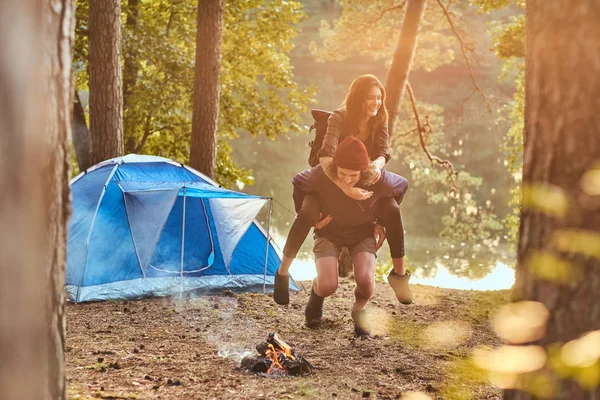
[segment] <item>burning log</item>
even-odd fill
[[[297,376],[311,373],[313,368],[311,364],[298,353],[275,333],[269,333],[265,342],[260,343],[255,347],[260,356],[245,356],[241,363],[242,367],[254,373],[262,373],[272,375],[290,375]]]

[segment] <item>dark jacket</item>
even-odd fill
[[[373,192],[372,197],[366,200],[358,201],[350,198],[333,182],[327,177],[320,165],[297,174],[292,181],[294,187],[293,196],[296,212],[300,210],[305,195],[309,193],[318,196],[323,216],[330,215],[333,219],[327,226],[315,232],[315,236],[324,237],[341,246],[351,246],[370,236],[373,236],[373,222],[377,219],[375,205],[376,201],[383,197],[392,197],[400,204],[408,188],[408,181],[399,175],[382,170],[382,176],[376,184],[369,186],[361,186],[359,182],[356,186]]]
[[[346,117],[346,110],[342,108],[337,110],[332,113],[328,120],[328,128],[323,140],[322,148],[319,150],[318,157],[333,157],[338,144],[340,142],[348,136],[356,136],[358,133],[358,127],[348,128],[343,125]],[[391,157],[389,153],[388,143],[389,135],[387,130],[387,126],[373,126],[371,122],[368,129],[372,134],[369,135],[369,139],[364,143],[369,155],[369,157],[372,161],[383,155],[387,163]]]

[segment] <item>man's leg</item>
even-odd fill
[[[354,258],[353,263],[356,286],[354,291],[355,299],[352,309],[353,312],[357,312],[363,310],[373,294],[374,286],[375,255],[367,252],[360,252]]]
[[[365,306],[373,295],[374,287],[374,274],[376,261],[375,254],[375,242],[374,238],[367,238],[358,245],[353,247],[350,251],[352,256],[356,286],[354,291],[355,299],[352,309],[352,318],[354,322],[356,336],[366,336],[370,334],[370,327],[366,317],[366,313]]]
[[[331,256],[318,258],[316,261],[317,276],[313,281],[313,288],[319,297],[327,297],[333,294],[337,290],[338,284],[338,275],[337,271],[338,267],[338,258]]]
[[[275,276],[274,292],[273,296],[276,303],[284,305],[289,304],[289,269],[300,248],[307,236],[310,230],[319,219],[320,209],[320,205],[316,196],[312,195],[305,195],[302,206],[291,228],[283,250],[283,255],[280,266]]]
[[[393,268],[388,276],[388,281],[394,290],[397,300],[404,304],[412,304],[412,295],[408,283],[410,278],[410,274],[406,274],[405,270],[404,261],[405,250],[404,245],[404,232],[402,219],[399,204],[392,198],[382,198],[378,200],[376,209],[380,224],[385,227],[388,242],[392,258]]]
[[[318,237],[315,240],[314,248],[317,277],[313,280],[313,284],[310,297],[305,310],[306,325],[310,327],[316,325],[321,319],[324,298],[329,296],[336,291],[338,284],[338,275],[337,271],[339,254],[341,249],[327,239]]]

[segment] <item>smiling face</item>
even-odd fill
[[[383,97],[382,93],[379,87],[373,84],[367,93],[365,101],[366,116],[370,118],[371,117],[376,117],[377,113],[382,105],[382,101]]]
[[[338,180],[349,186],[353,186],[360,180],[361,176],[361,171],[353,170],[337,167],[337,176]]]

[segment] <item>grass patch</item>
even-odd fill
[[[390,318],[387,327],[388,334],[393,341],[404,346],[409,346],[415,348],[419,348],[423,346],[422,338],[427,325],[422,323],[417,323],[399,318]]]
[[[298,396],[310,398],[318,398],[318,391],[315,390],[312,384],[311,384],[307,382],[299,384],[295,389],[295,393],[294,394]]]
[[[511,300],[509,290],[505,290],[501,291],[490,291],[478,292],[461,305],[461,315],[475,323],[482,324],[488,323],[497,309],[503,305],[508,304]]]
[[[448,374],[446,382],[442,391],[445,399],[452,400],[466,400],[477,399],[478,388],[489,385],[488,373],[475,366],[472,362],[470,358],[461,358],[452,361],[448,367]]]

